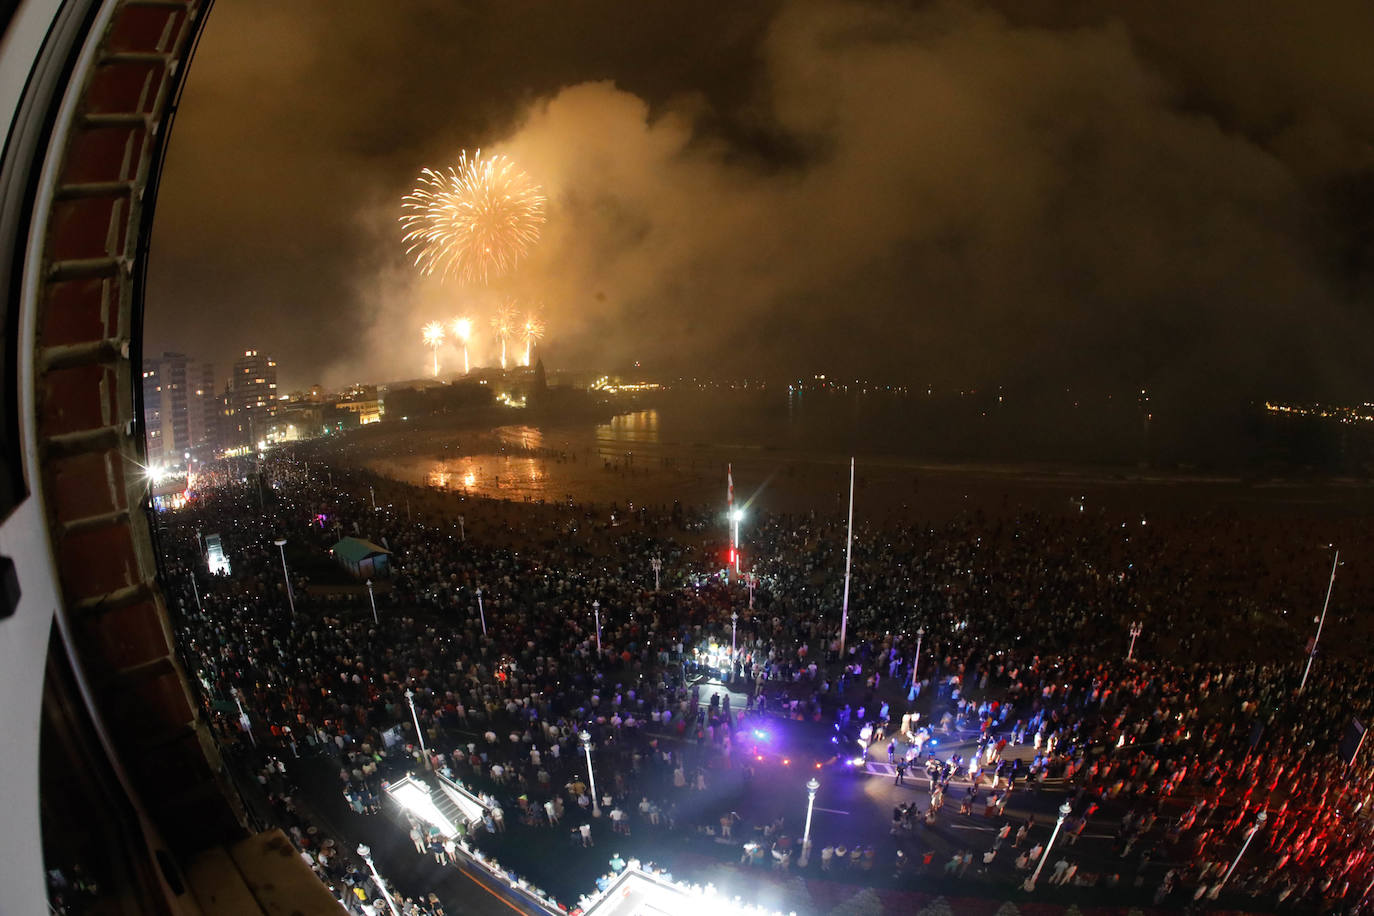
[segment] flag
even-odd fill
[[[1352,764],[1359,752],[1367,728],[1357,717],[1352,717],[1338,748],[1338,756],[1348,764]]]

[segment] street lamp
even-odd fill
[[[599,610],[600,605],[599,600],[593,600],[593,606],[595,623],[598,657],[601,657],[602,649],[600,629]]]
[[[368,867],[378,888],[387,904],[392,916],[401,916],[394,901],[379,874],[373,861],[370,848],[364,844],[360,844],[357,851]]]
[[[428,757],[427,750],[424,741],[423,734],[413,700],[414,694],[410,687],[405,690],[405,696],[409,704],[416,730],[418,740],[422,751],[427,761]]]
[[[248,734],[251,744],[256,748],[256,742],[252,732],[251,724],[251,720],[243,707],[241,700],[241,691],[237,687],[230,689],[239,710],[239,720],[241,728]]]
[[[190,571],[189,576],[193,588],[193,592],[198,611],[203,612],[203,608],[199,594],[195,575],[194,571]]]
[[[1071,811],[1071,804],[1066,800],[1058,810],[1058,819],[1051,837],[1033,873],[1023,885],[1023,891],[1034,891],[1036,883],[1045,863],[1048,859],[1055,840],[1065,820]]]
[[[749,598],[749,609],[753,611],[754,605],[754,593],[757,581],[756,575],[752,572],[746,577],[746,583],[748,588]]]
[[[457,518],[460,529],[460,541],[466,541],[465,532],[465,516],[460,514]]]
[[[650,564],[655,576],[655,592],[659,591],[660,587],[660,574],[662,567],[662,561],[660,557],[655,557],[650,560]]]
[[[1320,637],[1334,584],[1334,578],[1339,561],[1339,550],[1336,550],[1327,592],[1323,607],[1318,623],[1318,629],[1311,643],[1308,659],[1299,688],[1299,692],[1303,692],[1313,662]]]
[[[917,685],[919,677],[918,673],[922,642],[924,634],[924,627],[919,627],[917,633],[918,638],[912,670],[911,681],[908,697],[908,701],[911,702],[915,700],[917,692]]]
[[[820,785],[817,779],[813,776],[806,785],[808,792],[808,805],[803,840],[803,850],[805,850],[810,846],[809,833],[812,820],[813,807],[815,798]]]
[[[294,598],[289,576],[286,559],[284,553],[284,546],[288,541],[284,538],[279,538],[274,540],[274,544],[279,547],[283,569],[284,580],[291,612],[294,619]]]
[[[737,612],[732,612],[731,618],[732,624],[732,657],[736,650],[736,632],[738,617],[739,616]]]
[[[1211,890],[1208,895],[1212,899],[1216,899],[1229,880],[1253,838],[1263,826],[1267,819],[1267,811],[1262,809],[1256,814],[1256,819],[1236,857],[1220,883]]]
[[[374,513],[377,509],[375,497],[375,492],[374,488],[370,484],[369,490],[372,506]]]
[[[484,638],[487,634],[487,629],[485,621],[484,608],[482,598],[482,591],[479,586],[476,590],[476,594],[479,611],[479,617],[481,624]]]
[[[380,625],[379,624],[378,614],[376,606],[372,580],[368,579],[366,582],[370,600],[372,612],[374,617],[374,624]]]
[[[588,731],[584,729],[578,736],[583,745],[586,756],[588,773],[592,800],[592,817],[600,817],[601,813],[595,785],[594,773],[592,768],[591,747],[592,737]]]
[[[1130,624],[1128,631],[1130,638],[1126,660],[1131,662],[1133,655],[1133,650],[1136,639],[1141,635],[1143,627],[1141,622],[1135,621]]]

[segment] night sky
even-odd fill
[[[1374,399],[1374,362],[1365,355],[1374,325],[1374,6],[1366,2],[1047,2],[967,3],[641,2],[219,0],[188,76],[158,201],[148,301],[148,352],[175,347],[226,366],[250,345],[277,356],[283,389],[422,376],[430,363],[419,326],[465,313],[485,322],[505,296],[543,303],[549,331],[543,352],[551,368],[608,368],[639,359],[648,368],[721,376],[856,375],[923,385],[1139,388],[1190,394],[1197,402],[1255,397]],[[483,290],[419,278],[400,246],[400,202],[423,166],[444,167],[477,148],[507,154],[544,185],[549,201],[543,239],[519,271]]]

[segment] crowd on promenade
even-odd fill
[[[948,862],[932,863],[917,839],[921,825],[953,816],[943,797],[972,806],[980,790],[999,801],[1049,781],[1069,796],[1065,843],[1090,828],[1111,833],[1118,869],[1093,868],[1094,879],[1151,888],[1161,903],[1236,891],[1277,903],[1353,911],[1374,906],[1373,748],[1348,767],[1336,753],[1353,717],[1374,713],[1369,631],[1355,616],[1374,584],[1356,563],[1343,568],[1314,671],[1299,692],[1325,553],[1293,551],[1296,539],[1318,543],[1318,524],[1220,517],[1111,519],[1092,514],[985,516],[974,511],[939,527],[857,527],[845,644],[838,641],[845,544],[844,520],[781,514],[752,518],[746,536],[753,597],[724,574],[724,528],[707,508],[505,504],[443,497],[288,458],[265,461],[260,474],[211,473],[187,508],[159,516],[180,649],[225,748],[260,772],[265,754],[327,753],[338,759],[340,788],[358,813],[378,810],[382,781],[413,767],[447,770],[494,803],[487,830],[562,830],[570,844],[591,844],[592,809],[606,814],[597,831],[680,830],[751,842],[741,859],[791,868],[964,872],[1025,879],[1053,823],[1011,825]],[[931,730],[958,728],[979,739],[977,757],[929,775],[929,799],[894,813],[891,846],[840,849],[823,837],[814,853],[769,812],[745,812],[758,830],[741,834],[737,810],[721,808],[713,781],[750,779],[746,716],[762,713],[877,726],[869,735],[875,759],[892,739],[894,759],[914,751]],[[376,583],[377,619],[364,588],[324,586],[327,550],[343,535],[359,535],[388,548],[393,574]],[[270,803],[322,875],[339,887],[362,882],[355,864],[311,848],[310,834],[281,779],[262,779]],[[724,667],[744,702],[708,700],[689,679],[690,662],[710,650],[717,659],[734,643]],[[1069,844],[1045,870],[1045,882],[1085,884]],[[232,573],[207,576],[201,536],[219,533]],[[596,749],[596,798],[586,780],[581,731]],[[285,583],[276,537],[298,561]],[[1143,631],[1126,661],[1127,625],[1138,619]],[[1255,836],[1233,875],[1228,866],[1253,829]],[[1031,746],[1027,766],[1006,749]],[[251,731],[241,728],[237,702],[250,713]],[[426,747],[415,740],[410,701]]]

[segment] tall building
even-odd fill
[[[244,356],[235,361],[226,392],[225,414],[226,424],[223,444],[225,448],[254,447],[266,434],[266,419],[273,414],[277,397],[277,364],[272,358],[255,350],[244,350]]]
[[[164,352],[161,357],[145,358],[143,376],[144,417],[149,464],[169,470],[185,467],[190,459],[205,460],[212,456],[218,444],[218,420],[220,412],[215,398],[213,365],[192,360],[182,353]]]
[[[147,458],[150,468],[163,466],[164,454],[161,377],[157,359],[145,359],[142,373],[143,413]]]
[[[201,460],[209,460],[221,448],[220,433],[221,403],[216,390],[213,364],[196,362],[188,365],[187,370],[188,433],[192,455]]]

